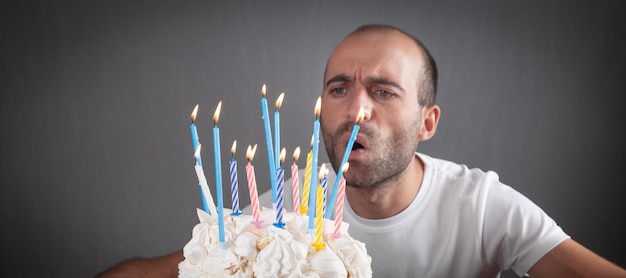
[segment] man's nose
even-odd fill
[[[348,118],[353,121],[357,121],[358,115],[360,110],[363,110],[362,120],[367,121],[371,119],[373,105],[372,100],[370,96],[365,89],[359,89],[354,92],[351,98],[346,112]]]

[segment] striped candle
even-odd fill
[[[335,213],[335,217],[334,230],[333,237],[338,238],[341,236],[341,229],[343,213],[344,202],[346,181],[344,177],[339,180],[338,189],[337,200]],[[345,163],[342,172],[345,173],[348,169],[350,163]]]
[[[323,228],[322,223],[323,221],[322,206],[323,208],[322,199],[323,190],[321,186],[316,186],[317,191],[316,202],[315,211],[316,209],[315,216],[315,240],[313,244],[317,252],[321,250],[325,247],[323,240]]]
[[[253,160],[256,149],[256,144],[253,149],[249,144],[247,151],[247,155],[248,162],[246,166],[246,171],[248,182],[249,191],[253,216],[254,221],[253,222],[257,228],[260,228],[261,223],[260,218],[260,208],[256,182],[255,177],[254,167],[251,162]]]
[[[195,165],[195,169],[198,180],[201,190],[203,198],[207,202],[206,207],[207,211],[210,215],[217,216],[217,210],[210,190],[208,184],[203,168],[196,161]],[[198,143],[198,147],[194,156],[198,156],[200,153],[202,145]]]
[[[312,136],[311,141],[311,150],[308,152],[306,160],[303,188],[301,207],[300,211],[301,211],[302,214],[307,214],[308,210],[309,202],[310,187],[312,170],[312,149],[313,139],[314,139]]]
[[[319,178],[323,191],[323,214],[325,211],[327,206],[326,202],[327,190],[327,178],[328,170],[325,163],[322,163],[322,164],[319,171]]]
[[[294,213],[297,214],[299,213],[299,202],[300,204],[299,195],[299,185],[298,166],[296,163],[299,157],[300,153],[300,148],[299,146],[294,150],[293,159],[294,159],[293,163],[291,167],[292,181],[292,197]]]
[[[277,178],[276,205],[276,221],[274,224],[274,226],[282,228],[286,225],[283,221],[284,201],[284,170],[281,164],[285,161],[286,151],[283,147],[279,155],[279,167],[277,170]]]
[[[236,146],[237,142],[235,139],[231,148],[231,152],[232,156],[229,162],[230,170],[231,191],[232,205],[232,209],[231,216],[236,216],[242,214],[239,207],[238,184],[237,162],[235,159]]]

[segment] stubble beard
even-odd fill
[[[350,161],[349,171],[345,173],[346,185],[350,187],[365,189],[380,187],[391,183],[399,178],[414,157],[417,145],[416,137],[417,138],[420,126],[419,118],[407,125],[402,129],[395,132],[390,136],[385,137],[381,137],[380,134],[366,124],[361,123],[359,134],[364,135],[368,140],[367,156],[365,160],[359,161]],[[340,164],[345,146],[339,146],[339,138],[352,129],[354,123],[346,123],[333,132],[327,128],[322,124],[323,136],[328,156],[335,171],[339,171]]]

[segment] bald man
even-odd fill
[[[600,257],[573,240],[540,208],[527,198],[499,181],[497,174],[474,169],[416,152],[418,143],[434,136],[442,112],[436,104],[437,72],[435,61],[420,41],[401,30],[388,25],[366,25],[349,34],[335,49],[327,62],[322,98],[321,127],[326,149],[333,168],[337,171],[359,109],[365,112],[357,138],[349,157],[350,167],[345,176],[347,182],[344,220],[350,224],[350,232],[353,237],[365,243],[372,260],[373,277],[498,277],[503,270],[511,269],[521,276],[527,273],[534,277],[626,277],[626,271]],[[126,261],[104,273],[101,277],[114,277],[126,274],[169,277],[176,277],[177,263],[184,259],[180,250],[164,257]]]

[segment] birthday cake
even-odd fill
[[[260,212],[261,223],[256,225],[251,215],[230,216],[230,210],[224,210],[225,241],[220,243],[218,233],[218,218],[198,209],[199,223],[194,227],[191,240],[184,246],[183,251],[185,259],[179,263],[179,277],[185,278],[194,277],[372,277],[371,260],[363,243],[350,237],[347,232],[349,226],[343,222],[341,236],[334,236],[330,228],[334,225],[327,219],[328,225],[324,225],[325,229],[324,244],[321,249],[314,247],[315,236],[308,232],[308,216],[289,212],[284,215],[285,224],[282,229],[271,224],[275,221],[275,210],[265,209]]]
[[[284,171],[282,167],[285,156],[285,149],[275,153],[271,142],[270,125],[264,84],[262,89],[262,104],[269,165],[277,164],[277,172],[270,171],[270,179],[272,187],[273,209],[260,209],[253,163],[256,147],[249,145],[246,154],[247,162],[246,171],[253,215],[241,214],[238,205],[238,189],[237,164],[235,158],[236,140],[231,150],[233,156],[230,161],[231,187],[233,210],[224,209],[223,202],[219,130],[218,123],[221,107],[220,101],[215,111],[213,133],[217,203],[216,207],[202,167],[198,134],[194,121],[198,108],[197,104],[191,115],[192,122],[190,126],[194,150],[195,168],[202,194],[203,210],[197,209],[199,222],[193,229],[192,238],[183,248],[184,260],[178,264],[179,277],[185,278],[196,277],[372,277],[371,258],[367,253],[364,243],[349,237],[348,224],[342,222],[345,179],[339,179],[339,197],[337,201],[336,218],[332,221],[323,217],[324,209],[328,207],[328,214],[333,210],[335,191],[326,204],[326,171],[323,163],[317,177],[317,153],[320,133],[315,131],[311,141],[311,150],[307,155],[307,165],[303,188],[303,212],[309,212],[310,216],[299,213],[297,166],[295,162],[299,155],[299,147],[294,152],[294,161],[292,168],[293,213],[284,210]],[[320,101],[319,97],[315,107],[316,123],[319,119]],[[276,105],[277,110],[282,103],[283,93],[278,99]],[[276,111],[274,125],[278,129],[278,120]],[[316,178],[322,180],[321,186],[317,186]],[[343,172],[347,171],[347,165],[343,165]],[[277,142],[275,150],[280,150]],[[277,140],[280,133],[276,131]]]

